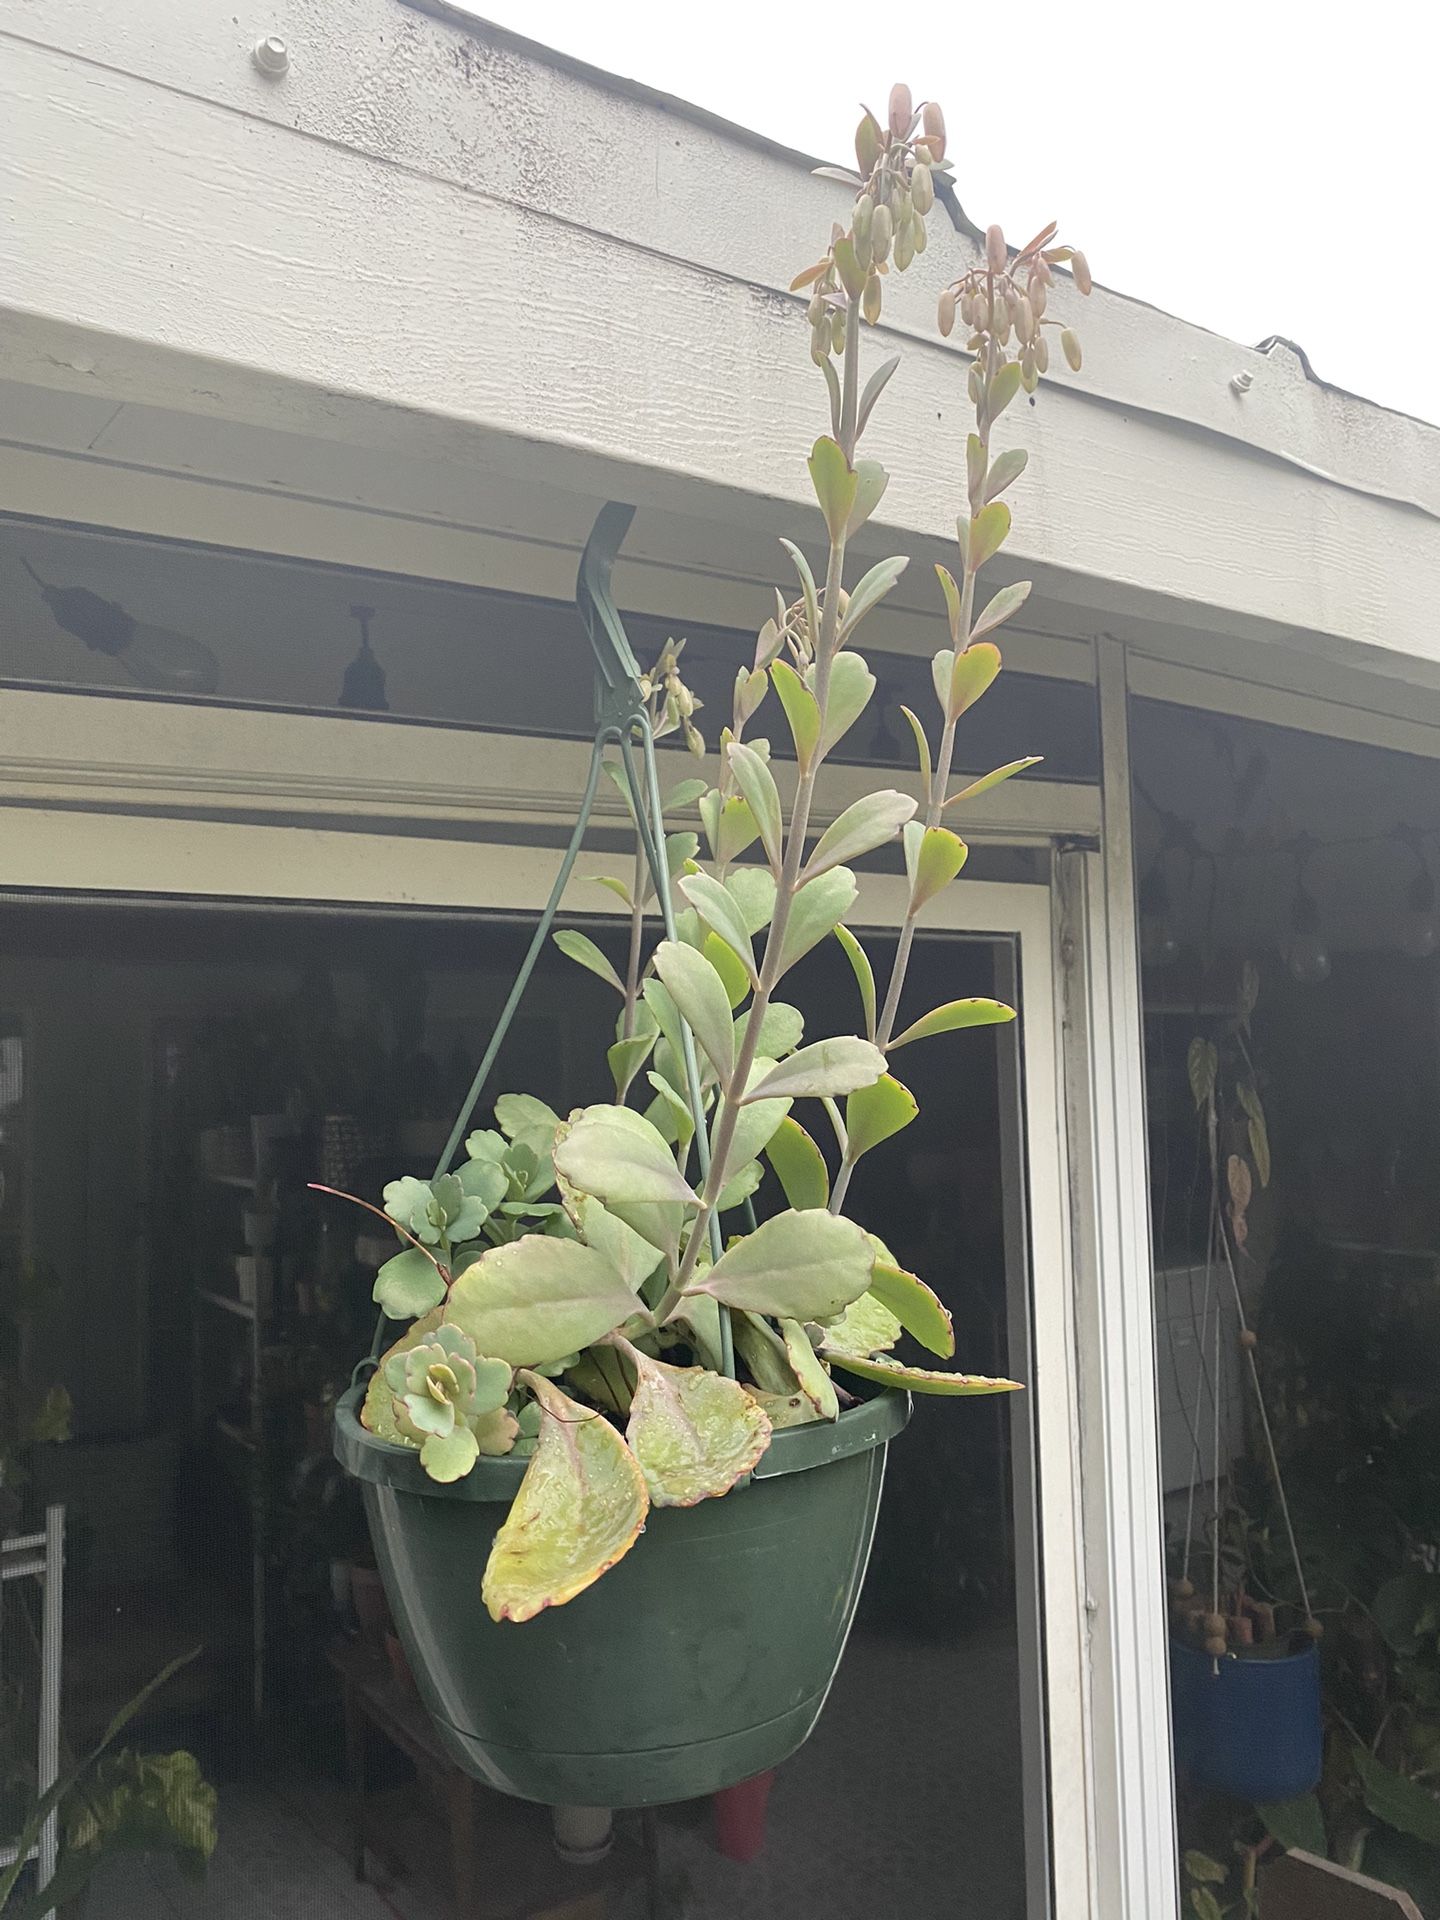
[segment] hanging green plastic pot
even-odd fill
[[[382,1441],[360,1424],[364,1385],[355,1385],[336,1409],[335,1455],[362,1487],[373,1544],[401,1641],[439,1735],[458,1766],[499,1789],[545,1804],[640,1807],[709,1794],[778,1765],[803,1743],[819,1716],[840,1660],[862,1586],[877,1517],[888,1442],[909,1420],[909,1395],[879,1386],[837,1418],[777,1431],[748,1483],[693,1507],[652,1508],[641,1539],[590,1588],[520,1624],[490,1619],[480,1589],[489,1551],[525,1475],[525,1459],[482,1457],[462,1479],[444,1484],[427,1476],[415,1449]],[[575,829],[526,955],[436,1169],[450,1168],[549,931],[589,822],[607,744],[622,754],[658,908],[668,933],[675,934],[654,743],[634,660],[610,592],[610,568],[634,510],[612,504],[601,511],[582,560],[576,601],[597,661],[597,731]],[[703,1167],[706,1132],[693,1036],[680,1022],[681,1054]],[[719,1318],[725,1370],[733,1374],[728,1312]],[[371,1359],[377,1362],[387,1333],[382,1317]],[[718,1215],[712,1220],[713,1252],[720,1253]]]
[[[362,1483],[372,1539],[399,1635],[440,1738],[458,1765],[496,1788],[541,1803],[638,1807],[703,1796],[772,1768],[795,1752],[814,1727],[839,1664],[864,1578],[878,1511],[888,1442],[909,1419],[909,1395],[884,1390],[828,1422],[777,1431],[750,1484],[691,1508],[655,1509],[631,1552],[578,1598],[522,1624],[492,1622],[480,1601],[481,1579],[492,1542],[518,1487],[526,1462],[483,1458],[465,1478],[445,1486],[426,1477],[414,1450],[379,1441],[359,1424],[363,1388],[355,1387],[340,1401],[336,1423],[336,1457]]]

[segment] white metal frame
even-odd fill
[[[1088,1641],[1077,1494],[1080,1478],[1075,1296],[1066,1279],[1071,1270],[1070,1172],[1051,888],[1044,885],[975,881],[964,882],[932,905],[928,929],[1010,940],[1018,958],[1025,1014],[1019,1028],[1024,1109],[1025,1207],[1031,1275],[1032,1398],[1043,1584],[1046,1797],[1050,1812],[1049,1857],[1057,1920],[1112,1920],[1095,1902],[1099,1846],[1089,1785]],[[0,886],[241,896],[533,912],[547,896],[559,855],[553,847],[410,837],[258,821],[120,816],[96,807],[80,815],[66,810],[20,809],[30,830],[6,835],[0,855]],[[865,875],[854,919],[856,926],[895,927],[904,912],[906,885],[900,876]],[[566,915],[606,913],[606,895],[587,881],[613,865],[613,856],[582,853],[564,905]],[[829,804],[846,804],[844,771]],[[1082,813],[1095,808],[1094,790],[1085,790]],[[1040,838],[1038,813],[1026,837]]]
[[[37,1773],[37,1801],[44,1799],[59,1777],[61,1690],[63,1638],[64,1506],[47,1506],[43,1531],[0,1539],[0,1583],[32,1576],[42,1583],[41,1652],[41,1682],[38,1706]],[[43,1893],[54,1877],[58,1853],[59,1807],[47,1814],[36,1842],[24,1857],[37,1863],[36,1890]],[[13,1865],[17,1849],[0,1847],[0,1870]]]

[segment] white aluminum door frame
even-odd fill
[[[1002,1076],[1002,1115],[1009,1107],[1007,1134],[1020,1140],[1020,1167],[1007,1154],[1007,1254],[1020,1239],[1029,1311],[1012,1312],[1011,1327],[1028,1331],[1024,1408],[1016,1404],[1013,1459],[1028,1905],[1029,1920],[1102,1920],[1091,1894],[1096,1881],[1090,1791],[1086,1613],[1080,1529],[1077,1369],[1071,1247],[1070,1160],[1065,1112],[1062,1005],[1057,993],[1053,892],[1046,885],[962,880],[927,912],[926,932],[1003,941],[1018,980],[1017,1075]],[[893,930],[905,908],[906,883],[897,876],[864,876],[852,924]],[[1036,1608],[1027,1620],[1026,1577],[1034,1584]],[[1034,1495],[1033,1517],[1022,1509],[1028,1493]]]
[[[1027,1732],[1027,1826],[1049,1809],[1045,1846],[1028,1848],[1032,1920],[1113,1920],[1094,1903],[1096,1839],[1091,1788],[1087,1628],[1081,1531],[1078,1380],[1071,1238],[1070,1160],[1064,1087],[1063,1005],[1057,993],[1054,893],[1048,885],[964,880],[930,906],[925,930],[1002,941],[1014,957],[1023,1005],[1017,1036],[1023,1147],[1023,1222],[1031,1296],[1027,1447],[1015,1451],[1022,1470],[1031,1435],[1041,1551],[1030,1556],[1038,1582],[1044,1671],[1023,1676],[1032,1701],[1043,1701],[1045,1728]],[[416,840],[368,833],[327,834],[275,824],[209,822],[171,818],[126,821],[130,860],[109,861],[108,888],[169,897],[230,896],[232,873],[223,857],[242,839],[272,901],[297,884],[295,906],[316,900],[303,889],[329,869],[317,895],[352,909],[369,900],[424,911],[437,904],[415,860]],[[439,903],[454,905],[456,881],[473,911],[536,912],[546,898],[560,854],[547,846],[452,841]],[[903,915],[907,886],[899,875],[863,875],[854,925],[894,930]],[[587,881],[614,865],[613,855],[582,853],[563,910],[567,916],[607,914],[606,895]],[[52,884],[90,891],[98,877],[88,861],[78,861],[62,875],[47,861]],[[33,841],[28,859],[0,860],[0,886],[35,884]],[[73,816],[40,838],[75,852],[84,839]],[[1017,1512],[1017,1535],[1030,1518]]]

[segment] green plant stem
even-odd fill
[[[721,1090],[712,1141],[710,1167],[677,1277],[655,1310],[658,1325],[673,1316],[693,1271],[727,1176],[727,1165],[741,1102],[756,1057],[761,1026],[781,974],[780,959],[793,900],[798,889],[818,773],[826,755],[818,748],[799,780],[787,830],[782,867],[759,976],[729,1087]],[[832,663],[837,649],[847,535],[843,529],[831,542],[817,644],[815,699],[820,712],[822,738],[827,717]],[[857,436],[859,336],[860,316],[857,300],[848,301],[839,444],[852,466]]]
[[[919,909],[914,904],[912,899],[902,925],[875,1042],[885,1052],[892,1038],[913,943]],[[930,801],[925,818],[926,832],[941,824],[952,768],[957,720],[946,717],[931,785]],[[967,563],[961,587],[961,604],[954,637],[954,649],[957,655],[968,648],[973,622],[977,569]],[[986,457],[968,493],[972,524],[983,503],[983,490],[989,464],[991,422],[983,396],[976,413],[976,430]],[[996,347],[993,336],[987,336],[986,394],[995,372]],[[842,1168],[837,1186],[841,1199],[848,1184],[848,1168]],[[832,1211],[839,1211],[832,1196]]]
[[[643,844],[637,829],[632,890],[632,909],[622,1032],[622,1038],[627,1040],[633,1036],[640,981],[643,939],[644,905],[643,895],[646,882],[646,867]]]

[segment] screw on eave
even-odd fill
[[[252,62],[265,77],[279,78],[289,70],[290,54],[286,41],[277,34],[268,34],[256,42],[252,50]]]
[[[1228,383],[1232,391],[1238,395],[1243,395],[1252,388],[1254,377],[1249,370],[1242,370],[1232,375]]]

